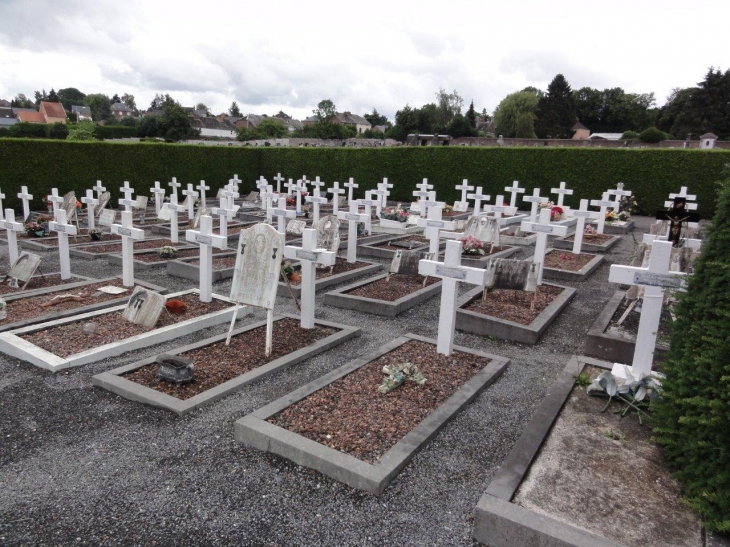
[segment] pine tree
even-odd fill
[[[540,138],[572,138],[572,128],[576,119],[576,106],[572,90],[566,79],[562,74],[557,74],[549,85],[547,93],[538,102],[536,132]]]
[[[681,295],[671,339],[669,358],[661,370],[665,374],[663,398],[655,403],[655,438],[662,447],[678,479],[683,482],[687,500],[706,520],[706,526],[711,530],[730,532],[730,164],[723,173],[716,214],[709,232],[709,237],[696,264],[685,294]]]
[[[242,117],[242,115],[238,105],[236,101],[233,101],[230,108],[228,112],[231,117]]]
[[[470,106],[466,114],[466,117],[470,124],[472,128],[476,128],[476,114],[475,112],[473,100],[472,100],[470,104]]]

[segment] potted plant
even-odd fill
[[[561,207],[557,206],[553,206],[552,208],[551,206],[551,211],[550,220],[553,222],[558,221],[563,219],[564,210]]]
[[[25,229],[29,236],[36,237],[42,237],[45,233],[42,225],[35,221],[31,221],[23,225]]]
[[[171,259],[176,256],[178,252],[176,248],[171,246],[162,246],[158,251],[158,255],[163,259]]]
[[[298,283],[301,281],[301,277],[300,273],[295,270],[290,261],[285,261],[282,265],[282,271],[284,275],[290,282],[294,283]]]
[[[101,240],[102,234],[102,230],[98,228],[95,228],[88,231],[89,235],[92,240],[97,241]]]

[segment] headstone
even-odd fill
[[[500,245],[500,226],[499,219],[482,214],[482,215],[470,217],[465,226],[463,234],[456,233],[457,238],[459,239],[471,236],[483,242],[488,242],[494,245]]]
[[[59,247],[58,245],[60,266],[61,279],[66,280],[71,278],[70,263],[68,236],[77,234],[77,227],[67,222],[66,211],[61,208],[57,214],[55,221],[49,221],[49,230],[58,232]]]
[[[322,248],[337,253],[339,249],[340,239],[340,231],[339,233],[340,223],[337,217],[325,216],[312,226],[316,230],[317,240],[316,244],[317,248]]]
[[[535,293],[537,289],[538,283],[538,265],[531,261],[527,260],[518,260],[497,258],[490,259],[486,268],[487,274],[485,288],[516,290]]]
[[[110,233],[120,235],[122,239],[122,253],[123,285],[129,287],[134,285],[134,273],[133,242],[136,240],[144,240],[145,233],[144,230],[133,227],[133,213],[130,211],[123,211],[121,215],[122,224],[112,224]],[[175,222],[175,234],[177,237],[177,225]],[[177,239],[173,240],[176,244]]]
[[[320,195],[320,187],[325,184],[319,181],[319,177],[317,176],[315,181],[311,182],[314,187],[313,194],[306,197],[306,201],[313,204],[313,222],[319,222],[319,213],[320,205],[326,204],[328,202],[327,198]]]
[[[430,243],[429,250],[434,256],[438,254],[440,243],[440,230],[455,230],[455,223],[452,221],[443,221],[441,207],[436,206],[432,206],[427,210],[428,218],[418,218],[418,226],[425,228],[424,231],[424,236],[429,239]]]
[[[170,241],[173,243],[178,243],[179,238],[178,229],[178,213],[185,212],[185,207],[177,204],[177,193],[172,193],[170,196],[170,201],[165,203],[163,206],[163,211],[169,211],[170,231]]]
[[[286,198],[280,194],[277,207],[270,210],[270,216],[278,218],[278,231],[282,234],[286,234],[286,218],[292,219],[296,217],[296,211],[286,209]]]
[[[427,180],[425,177],[422,182],[415,186],[419,189],[412,192],[412,195],[417,198],[420,203],[421,211],[425,213],[427,209],[423,202],[428,201],[430,196],[430,191],[433,190],[433,185],[429,185]]]
[[[158,320],[166,301],[165,297],[151,290],[138,286],[136,286],[122,314],[123,318],[128,321],[146,328],[154,327]]]
[[[286,233],[292,235],[297,235],[302,236],[303,231],[306,227],[306,222],[301,220],[291,219],[287,224],[286,229]]]
[[[517,198],[517,194],[526,193],[524,188],[519,187],[519,182],[515,180],[512,186],[505,187],[503,191],[511,193],[510,203],[510,207],[518,207],[516,202]]]
[[[101,213],[98,220],[99,225],[102,226],[111,227],[114,222],[116,221],[116,217],[117,211],[113,209],[104,209]]]
[[[257,191],[253,191],[248,194],[244,200],[250,202],[256,202],[259,198],[259,192]]]
[[[183,184],[177,182],[176,177],[172,177],[172,179],[168,184],[171,188],[171,196],[174,195],[175,197],[175,202],[177,205],[177,200],[178,196],[177,189],[181,187],[182,185]]]
[[[17,236],[16,232],[24,232],[25,230],[23,223],[15,221],[15,213],[13,209],[6,209],[4,219],[2,222],[2,226],[6,229],[8,244],[8,254],[9,262],[11,265],[16,262],[18,257]]]
[[[225,196],[220,199],[220,207],[211,209],[212,214],[219,217],[219,234],[223,237],[227,237],[227,227],[228,221],[234,218],[239,208],[238,204],[231,206],[229,197]]]
[[[149,197],[140,195],[136,198],[135,203],[133,206],[133,209],[143,211],[143,213],[146,209],[148,204]]]
[[[108,190],[104,187],[103,187],[100,180],[97,180],[97,183],[93,188],[97,194],[97,199],[101,200],[101,195]]]
[[[420,260],[428,259],[432,259],[433,255],[430,253],[420,251],[402,250],[397,250],[394,255],[388,272],[392,274],[413,275],[419,275],[418,269]]]
[[[105,192],[100,195],[98,199],[99,201],[95,208],[94,213],[98,217],[106,207],[109,202],[111,198],[110,192]]]
[[[197,229],[200,225],[200,220],[201,216],[206,215],[211,215],[212,213],[211,209],[207,207],[199,207],[196,212],[193,222],[192,227],[193,229]]]
[[[354,183],[354,178],[350,177],[348,182],[343,185],[348,189],[348,203],[352,201],[353,201],[353,191],[355,188],[359,188],[359,185]]]
[[[22,201],[23,213],[23,222],[26,222],[30,214],[30,205],[29,205],[33,198],[33,195],[28,193],[27,186],[21,186],[21,192],[16,195]]]
[[[358,202],[354,200],[349,200],[349,211],[339,211],[337,215],[338,220],[348,222],[347,260],[348,263],[355,263],[357,258],[356,256],[357,250],[357,227],[358,223],[366,223],[368,219],[367,215],[358,213]]]
[[[306,183],[301,179],[297,181],[297,184],[294,189],[296,194],[296,213],[301,215],[302,211],[302,194],[308,191],[307,190]]]
[[[533,259],[534,263],[538,264],[538,284],[542,284],[543,267],[545,254],[547,246],[547,235],[553,235],[565,237],[568,229],[567,226],[558,225],[551,223],[550,218],[551,211],[548,209],[543,209],[540,214],[538,223],[523,221],[520,228],[523,232],[535,232],[537,237]]]
[[[66,219],[70,221],[70,220],[74,218],[76,213],[76,205],[77,201],[74,190],[63,195],[63,202],[61,207],[66,213]]]
[[[468,201],[455,201],[453,207],[453,212],[457,213],[461,213],[469,211],[468,210],[469,205]]]
[[[482,187],[477,187],[475,193],[467,195],[467,199],[474,200],[475,203],[472,215],[477,217],[481,211],[481,203],[485,201],[489,201],[491,198],[491,196],[482,194]]]
[[[277,175],[272,179],[276,181],[276,185],[277,191],[276,189],[277,194],[281,194],[281,184],[285,179],[281,175],[281,173],[277,173]]]
[[[501,195],[497,195],[495,199],[495,205],[488,205],[484,207],[485,211],[493,213],[494,217],[498,220],[502,219],[502,215],[512,215],[516,214],[517,208],[504,205],[504,197]]]
[[[23,251],[12,264],[8,272],[6,277],[22,282],[24,284],[23,289],[31,279],[40,265],[41,261],[41,257],[40,256]]]
[[[208,215],[204,215],[201,220],[201,227],[199,231],[193,230],[186,230],[186,240],[190,242],[199,244],[200,248],[199,267],[199,280],[200,302],[212,302],[212,248],[227,249],[227,238],[219,235],[215,235],[212,230],[212,218]],[[200,207],[198,211],[203,210]]]
[[[53,188],[49,197],[48,195],[48,201],[52,202],[52,206],[54,217],[55,217],[60,206],[64,202],[64,198],[58,195],[58,191],[57,188]]]
[[[372,208],[375,204],[375,201],[368,199],[361,199],[356,201],[358,207],[364,207],[364,212],[367,218],[365,225],[365,232],[370,236],[372,232]]]

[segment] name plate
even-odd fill
[[[375,203],[371,200],[361,200],[360,203],[361,205],[368,206],[373,206]]]
[[[274,216],[286,216],[288,210],[273,209],[270,213]]]
[[[631,195],[632,192],[630,191],[618,190],[613,190],[608,193],[618,196],[627,196]]]
[[[445,225],[444,221],[440,221],[428,220],[426,222],[426,226],[429,227],[436,227],[443,228]]]
[[[586,211],[575,210],[571,211],[572,216],[579,217],[583,217],[587,218],[598,215],[598,213],[590,211]]]
[[[551,226],[539,225],[533,225],[532,224],[531,231],[538,232],[548,233],[553,233],[555,227]]]
[[[436,276],[446,277],[456,279],[465,280],[467,275],[467,271],[454,268],[440,265],[436,265],[435,272]]]
[[[612,201],[599,201],[601,202],[595,202],[590,204],[594,206],[605,207],[613,207],[616,203]]]
[[[370,191],[371,194],[378,195],[383,195],[386,193],[382,190],[377,190],[375,191]]]
[[[296,258],[309,261],[316,262],[318,257],[317,253],[301,250],[297,250],[295,254]]]
[[[507,211],[508,211],[509,208],[508,207],[500,206],[491,206],[490,209],[490,211],[494,212],[498,212],[503,213]]]
[[[195,237],[195,241],[201,244],[209,245],[213,245],[211,236],[205,236],[200,234],[196,234]]]
[[[638,272],[634,274],[634,285],[651,286],[680,289],[684,285],[684,281],[682,278],[672,275]]]
[[[132,206],[136,204],[136,200],[124,199],[122,199],[118,202],[122,205],[128,206]]]
[[[132,230],[128,228],[118,227],[116,231],[118,235],[130,237],[132,236]]]
[[[344,217],[346,220],[353,221],[359,221],[360,217],[360,215],[356,213],[347,213],[349,214],[345,214]]]
[[[524,199],[522,200],[526,202],[539,203],[546,203],[547,199],[545,198],[530,196],[522,198]]]
[[[328,202],[327,198],[321,197],[311,197],[313,198],[308,198],[308,201],[312,203],[325,204]]]

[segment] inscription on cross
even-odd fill
[[[358,213],[358,201],[349,201],[349,211],[340,211],[336,214],[338,219],[348,221],[347,263],[356,263],[357,233],[357,227],[358,223],[367,223],[369,219],[369,215]]]

